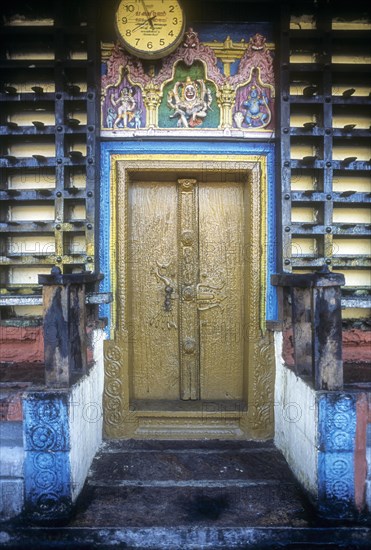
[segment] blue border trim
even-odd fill
[[[270,275],[276,272],[277,257],[276,226],[275,172],[274,145],[270,143],[260,143],[189,141],[159,141],[145,140],[147,141],[123,142],[102,142],[101,147],[101,178],[100,201],[100,234],[99,251],[100,269],[104,274],[104,278],[101,284],[101,292],[110,292],[110,222],[110,181],[111,155],[126,154],[135,154],[139,156],[149,154],[169,154],[174,155],[190,154],[199,156],[206,155],[230,155],[233,159],[233,155],[261,155],[267,157],[268,200],[267,211],[267,279],[266,320],[276,320],[278,313],[276,289],[270,284]],[[111,307],[108,303],[101,306],[100,312],[101,316],[111,319]]]
[[[324,516],[338,519],[343,518],[352,518],[355,511],[354,496],[354,460],[356,429],[356,396],[351,394],[337,393],[326,393],[319,395],[318,409],[319,413],[318,438],[319,442],[318,465],[318,488],[319,510]]]
[[[23,400],[23,409],[24,419],[23,423],[25,454],[24,466],[25,482],[25,513],[35,521],[56,520],[68,519],[72,509],[71,485],[70,450],[70,436],[68,416],[69,398],[67,392],[45,391],[26,393]]]

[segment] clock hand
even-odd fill
[[[141,0],[141,2],[143,6],[145,13],[146,17],[149,18],[149,13],[144,1],[145,0]]]
[[[141,23],[132,29],[132,33],[133,32],[140,28],[146,24],[147,24],[148,20],[145,20],[145,21]]]
[[[145,4],[144,0],[141,0],[141,2],[143,6],[147,19],[149,22],[151,27],[153,28],[153,23],[152,21],[153,17],[151,18],[149,14],[148,10]]]
[[[148,23],[149,21],[151,28],[152,26],[152,30],[154,28],[153,24],[153,20],[158,16],[154,15],[150,17],[149,16]]]
[[[133,32],[140,28],[149,22],[152,23],[152,22],[156,17],[156,15],[151,17],[147,20],[146,20],[138,25],[132,29],[132,33]]]

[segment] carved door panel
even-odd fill
[[[200,329],[200,383],[201,397],[208,400],[241,399],[243,391],[244,336],[245,302],[245,233],[245,220],[244,187],[241,183],[227,182],[199,186],[199,263],[200,275],[198,304]],[[214,298],[209,301],[201,299],[213,294]]]
[[[129,186],[129,227],[128,282],[129,290],[128,303],[129,335],[129,376],[132,387],[131,394],[135,400],[150,399],[167,399],[171,400],[179,398],[179,354],[178,331],[178,301],[172,295],[170,312],[164,309],[165,295],[165,285],[156,273],[164,273],[174,281],[178,281],[177,240],[177,183],[162,183],[136,182]]]
[[[244,184],[236,182],[210,182],[189,178],[182,178],[171,182],[133,182],[129,187],[129,295],[127,304],[129,323],[129,355],[131,395],[135,401],[162,401],[237,400],[242,399],[244,354],[245,278],[246,270],[244,260],[245,211]]]

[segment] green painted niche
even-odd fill
[[[163,95],[159,109],[159,128],[181,128],[186,127],[184,123],[180,120],[181,116],[176,112],[183,112],[189,126],[192,129],[218,128],[220,121],[220,110],[217,103],[217,92],[215,84],[211,81],[205,78],[205,68],[201,62],[195,62],[190,68],[180,61],[176,66],[173,80],[164,85],[163,91]],[[197,116],[197,111],[194,118],[190,112],[192,109],[185,110],[186,106],[191,107],[193,104],[184,100],[184,91],[187,84],[187,78],[189,84],[195,88],[198,96],[203,96],[203,91],[202,80],[205,84],[206,90],[206,102],[208,106],[205,110],[197,107],[201,116]],[[173,109],[169,107],[168,102],[169,93],[175,90],[176,94],[172,103],[180,105],[180,109]],[[200,101],[205,101],[205,97],[199,97]],[[206,116],[202,115],[206,112]]]

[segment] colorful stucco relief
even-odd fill
[[[147,133],[151,135],[162,130],[173,132],[192,131],[220,131],[224,133],[244,134],[259,132],[272,132],[274,127],[274,79],[272,46],[268,47],[265,36],[257,32],[247,40],[234,41],[228,36],[223,40],[201,41],[197,32],[190,28],[185,34],[183,42],[173,54],[154,64],[144,62],[126,53],[119,44],[103,47],[102,106],[102,132],[114,135]]]

